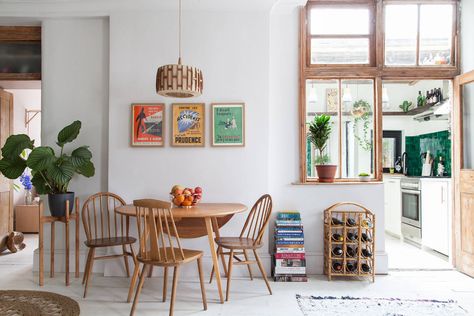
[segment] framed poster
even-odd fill
[[[165,105],[160,103],[134,103],[131,108],[132,116],[132,129],[131,146],[164,146],[164,121]]]
[[[172,104],[172,134],[171,145],[184,147],[203,146],[205,145],[205,139],[204,135],[205,125],[205,107],[204,103],[188,103],[184,104]]]
[[[245,107],[244,103],[216,103],[211,105],[212,109],[212,125],[211,129],[212,133],[212,146],[244,146],[245,142]]]

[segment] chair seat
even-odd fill
[[[106,247],[124,245],[132,244],[136,242],[136,238],[132,237],[121,236],[119,237],[103,238],[99,238],[86,241],[85,240],[85,245],[89,247],[96,247],[94,248],[102,247]]]
[[[263,243],[255,243],[255,240],[250,238],[238,237],[221,237],[215,239],[216,243],[220,246],[224,248],[231,249],[256,249],[262,247]]]
[[[161,260],[156,258],[152,259],[148,259],[143,258],[140,253],[137,257],[137,260],[143,263],[145,263],[160,266],[173,266],[179,264],[186,263],[197,259],[203,256],[203,251],[187,249],[183,249],[184,259],[182,257],[179,248],[175,248],[167,247],[166,250],[166,260],[163,253],[163,249],[160,248]],[[174,248],[175,260],[173,260],[172,248],[173,250]]]

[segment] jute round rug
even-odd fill
[[[80,309],[78,303],[74,300],[68,297],[54,293],[39,291],[7,290],[5,290],[7,291],[0,291],[0,315],[5,316],[32,316],[43,315],[66,316],[76,316],[80,314]]]

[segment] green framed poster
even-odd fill
[[[211,106],[212,116],[211,114],[212,122],[211,126],[212,136],[212,146],[245,146],[245,103],[213,103]]]

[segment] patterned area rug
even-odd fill
[[[357,315],[372,316],[420,316],[424,315],[441,316],[455,316],[459,315],[466,316],[468,313],[454,301],[402,299],[396,298],[375,298],[353,297],[346,296],[340,297],[322,296],[302,296],[297,294],[296,297],[298,304],[304,316],[326,316],[349,315],[353,316]]]
[[[29,316],[38,315],[71,316],[76,316],[80,314],[80,309],[78,303],[71,298],[54,293],[38,291],[24,291],[8,290],[6,291],[0,291],[0,315],[5,316]]]

